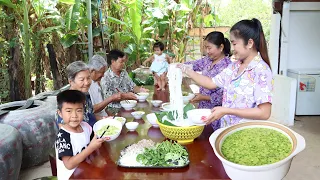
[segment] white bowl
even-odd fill
[[[161,106],[161,108],[165,111],[170,111],[171,109],[171,107],[170,102],[166,102],[168,103],[163,103]]]
[[[170,102],[166,102],[168,103],[164,103],[161,105],[161,109],[159,110],[164,111],[171,111],[172,109],[171,110],[171,106]],[[184,104],[185,107],[187,104]],[[195,107],[194,104],[193,107]]]
[[[159,100],[151,100],[152,105],[155,107],[159,107],[163,101]]]
[[[122,100],[124,101],[120,101],[121,106],[126,110],[128,111],[133,109],[133,107],[135,107],[137,103],[137,101],[135,100]]]
[[[132,116],[136,119],[141,119],[142,117],[145,113],[144,111],[134,111],[136,112],[131,112]]]
[[[156,113],[149,113],[151,114],[147,114],[146,117],[148,121],[153,127],[157,127],[158,129],[159,125],[157,123],[157,118],[155,114]]]
[[[103,119],[96,122],[93,127],[93,130],[95,133],[103,127],[107,125],[111,125],[117,127],[119,129],[117,133],[113,135],[109,136],[108,135],[104,135],[103,137],[110,137],[110,139],[105,141],[111,141],[115,139],[120,135],[122,128],[122,123],[119,121],[114,119],[106,118],[108,119]],[[98,138],[99,137],[102,135],[99,135],[97,134]]]
[[[289,170],[293,157],[303,150],[305,147],[305,140],[302,136],[283,125],[276,123],[268,121],[260,121],[256,120],[251,122],[240,123],[236,125],[216,130],[210,137],[209,141],[216,155],[222,163],[227,174],[231,179],[236,180],[281,180],[286,175]],[[225,159],[221,152],[221,147],[223,142],[227,136],[233,133],[242,129],[249,128],[256,128],[254,127],[268,128],[276,130],[288,137],[291,142],[293,146],[291,153],[285,158],[275,163],[265,165],[257,166],[250,166],[240,165],[229,161]]]
[[[113,119],[117,120],[123,124],[121,125],[124,125],[126,121],[126,118],[122,117],[116,117]]]
[[[139,94],[138,92],[136,96],[139,102],[145,102],[149,95],[149,93],[145,92],[140,92]]]
[[[135,131],[139,124],[138,122],[127,122],[125,125],[128,130],[131,131]]]
[[[188,119],[195,124],[201,125],[205,125],[205,124],[202,120],[202,118],[207,118],[211,113],[211,109],[192,109],[194,110],[190,110],[186,112],[187,114]]]
[[[188,96],[183,96],[183,103],[185,104],[189,103],[189,101],[195,97],[195,94],[191,93],[189,93]]]

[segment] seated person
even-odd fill
[[[90,87],[89,92],[93,106],[94,112],[99,118],[97,119],[100,119],[108,116],[108,115],[105,110],[106,106],[111,102],[113,101],[117,101],[121,100],[121,93],[117,93],[112,95],[105,99],[103,99],[102,88],[101,90],[100,82],[106,70],[108,65],[104,58],[102,56],[98,55],[94,55],[89,62],[88,67],[89,65],[91,76],[92,82]]]
[[[64,124],[60,128],[59,132],[58,132],[55,144],[56,157],[57,171],[57,179],[62,180],[69,179],[72,174],[77,166],[83,161],[93,152],[101,146],[101,144],[108,138],[101,138],[97,139],[96,135],[93,135],[92,128],[87,122],[83,122],[84,114],[83,114],[85,102],[86,99],[84,94],[77,90],[68,90],[61,92],[57,95],[58,113],[60,117],[64,120]]]
[[[80,61],[75,61],[68,65],[66,69],[66,74],[67,72],[68,79],[70,86],[70,90],[76,90],[80,91],[85,94],[86,99],[83,113],[84,115],[84,121],[88,123],[92,127],[96,121],[100,117],[96,117],[93,110],[93,107],[90,96],[88,92],[91,84],[91,80],[89,68],[84,62]],[[57,124],[59,127],[64,123],[62,117],[58,116],[57,114],[56,119]]]
[[[127,70],[123,69],[126,61],[126,57],[124,53],[119,50],[115,49],[110,51],[107,58],[107,62],[109,66],[109,68],[105,73],[101,80],[100,86],[101,85],[104,98],[107,98],[111,96],[120,92],[121,94],[121,98],[122,99],[117,102],[112,102],[108,104],[108,107],[115,108],[121,108],[119,101],[123,100],[134,99],[132,100],[137,100],[137,98],[134,93],[150,91],[142,87],[136,86],[136,85],[128,75]]]

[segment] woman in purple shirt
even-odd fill
[[[230,43],[228,39],[224,37],[222,33],[217,31],[213,31],[206,36],[204,41],[207,54],[207,56],[195,61],[189,61],[184,64],[193,64],[193,71],[201,71],[203,75],[211,78],[215,76],[228,66],[231,62],[229,58],[230,50]],[[194,103],[199,103],[198,108],[205,109],[203,108],[211,109],[217,106],[221,106],[222,102],[223,88],[207,89],[202,86],[201,85],[199,93],[195,94],[196,96],[189,102]],[[219,122],[220,121],[216,121],[212,123],[213,128],[216,129],[220,127]]]
[[[234,54],[236,61],[231,64],[219,74],[212,78],[201,75],[182,65],[179,65],[183,72],[193,79],[196,83],[209,89],[214,89],[219,87],[224,89],[223,94],[222,107],[214,107],[210,116],[205,121],[207,124],[220,119],[220,123],[221,127],[226,127],[238,123],[243,119],[256,119],[265,120],[269,118],[271,113],[272,94],[273,84],[273,78],[270,66],[270,62],[268,56],[267,48],[265,39],[260,21],[255,18],[251,20],[244,20],[240,21],[233,26],[230,31],[230,39],[234,49]]]
[[[204,41],[207,54],[207,56],[195,61],[189,61],[184,64],[193,64],[193,71],[201,71],[203,76],[207,76],[211,78],[215,76],[228,66],[231,62],[229,58],[230,50],[230,43],[228,39],[226,39],[222,33],[217,31],[213,31],[206,36]],[[194,103],[199,103],[199,108],[208,108],[210,109],[216,106],[221,106],[222,100],[223,89],[219,88],[213,89],[207,89],[201,86],[200,89],[200,93],[196,94],[196,96],[189,102]]]

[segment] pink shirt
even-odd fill
[[[219,87],[224,89],[223,93],[222,106],[229,108],[254,108],[263,103],[272,103],[273,75],[270,68],[263,60],[259,53],[249,64],[243,72],[237,76],[238,72],[241,62],[239,61],[234,62],[231,64],[219,74],[212,78],[213,82]],[[240,123],[238,122],[244,118],[232,115],[224,115],[221,119],[220,127],[226,127],[235,124]]]

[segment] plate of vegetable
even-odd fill
[[[121,154],[117,163],[119,167],[134,168],[181,168],[185,167],[189,165],[189,155],[187,149],[183,146],[173,141],[166,140],[160,143],[156,143],[150,140],[143,139],[137,143],[126,147],[121,151]]]

